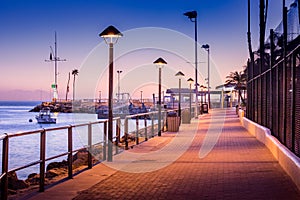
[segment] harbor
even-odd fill
[[[247,1],[234,0],[230,1],[168,1],[152,2],[122,0],[110,1],[44,1],[1,1],[0,24],[4,29],[1,33],[0,63],[2,70],[0,81],[0,200],[41,200],[45,199],[80,200],[116,199],[145,200],[161,199],[166,200],[204,199],[211,200],[253,199],[300,200],[300,66],[300,0],[284,0],[280,2],[267,0]]]

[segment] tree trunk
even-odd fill
[[[74,74],[73,85],[73,103],[75,100],[75,76]]]
[[[238,90],[238,107],[240,107],[240,104],[241,92],[242,91]]]

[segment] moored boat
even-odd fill
[[[47,108],[42,108],[44,109],[40,110],[39,115],[36,116],[36,119],[38,123],[42,123],[47,124],[56,123],[56,118],[51,115],[50,108],[46,107]]]

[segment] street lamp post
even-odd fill
[[[203,86],[204,90],[204,101],[205,105],[207,102],[206,101],[207,87],[205,86]]]
[[[98,35],[103,38],[104,38],[105,42],[109,45],[109,81],[108,104],[109,113],[108,114],[108,152],[107,161],[111,162],[112,161],[112,157],[113,131],[113,46],[118,40],[118,38],[123,36],[122,33],[113,26],[109,26],[103,31]]]
[[[211,108],[210,95],[210,46],[207,44],[203,45],[202,44],[202,48],[204,48],[208,53],[208,62],[207,60],[208,64],[208,70],[207,74],[208,72],[207,76],[208,75],[207,79],[207,83],[208,87],[207,86],[208,90],[207,88],[208,96],[208,107]]]
[[[101,103],[101,91],[99,91],[99,103]]]
[[[161,58],[158,58],[157,60],[153,62],[159,69],[159,84],[158,91],[159,89],[158,94],[158,136],[161,136],[161,70],[163,67],[163,66],[167,64],[167,62]]]
[[[201,106],[203,103],[203,93],[204,85],[200,85],[201,93]]]
[[[142,102],[143,99],[143,91],[140,91],[141,95],[141,104],[143,101]]]
[[[184,75],[181,71],[178,72],[174,75],[179,78],[179,97],[178,110],[178,114],[181,119],[181,78],[185,76]]]
[[[190,97],[189,98],[189,103],[190,115],[189,119],[191,120],[191,118],[192,114],[191,116],[192,110],[192,85],[194,82],[195,81],[191,78],[190,78],[187,80],[189,84],[190,93],[189,91],[190,95],[189,93]]]
[[[117,70],[118,76],[118,92],[117,97],[119,103],[120,100],[120,74],[123,72],[121,70]]]
[[[191,22],[194,22],[195,26],[195,89],[196,97],[195,101],[196,107],[195,114],[195,118],[198,118],[198,67],[197,50],[197,45],[198,47],[197,38],[197,11],[189,11],[191,12],[187,12],[183,14],[189,18]]]
[[[200,113],[202,116],[203,113],[203,109],[202,111],[203,105],[203,93],[204,85],[200,85],[201,93],[201,104]]]

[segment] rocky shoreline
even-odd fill
[[[39,189],[40,174],[36,173],[29,174],[26,180],[22,180],[18,179],[17,175],[14,171],[8,174],[8,184],[9,199],[17,199],[25,196]],[[50,185],[55,183],[67,177],[68,175],[68,160],[64,160],[60,162],[53,162],[48,164],[46,168],[45,177],[45,185]],[[74,154],[72,158],[73,162],[72,161],[73,174],[79,172],[83,170],[87,167],[88,163],[88,153],[89,153],[87,149],[83,149]],[[92,159],[92,163],[96,163],[103,160],[102,154],[103,152],[103,145],[93,145]],[[135,132],[133,132],[128,135],[128,139],[129,147],[133,148],[135,144]],[[121,150],[125,148],[125,139],[123,135],[118,144],[118,146]],[[139,131],[139,139],[141,142],[144,138],[144,128]],[[148,135],[149,139],[152,127],[151,126],[147,128]],[[157,131],[157,125],[153,128]]]
[[[28,176],[26,180],[22,180],[18,179],[16,172],[12,172],[8,174],[8,190],[10,197],[14,198],[17,195],[21,195],[34,188],[36,188],[39,186],[39,182],[40,176],[38,173],[33,173],[29,175]],[[46,168],[45,179],[45,185],[49,185],[57,181],[66,177],[67,177],[68,173],[68,160],[64,160],[60,162],[53,162],[48,164]],[[79,151],[75,154],[73,156],[73,173],[75,173],[85,168],[88,164],[88,151],[84,149]],[[95,158],[94,161],[96,161]]]
[[[100,106],[100,103],[94,102],[83,102],[77,101],[79,102],[64,101],[66,102],[43,102],[32,109],[28,112],[38,112],[44,108],[50,108],[51,113],[52,112],[71,113],[96,113],[96,109]]]

